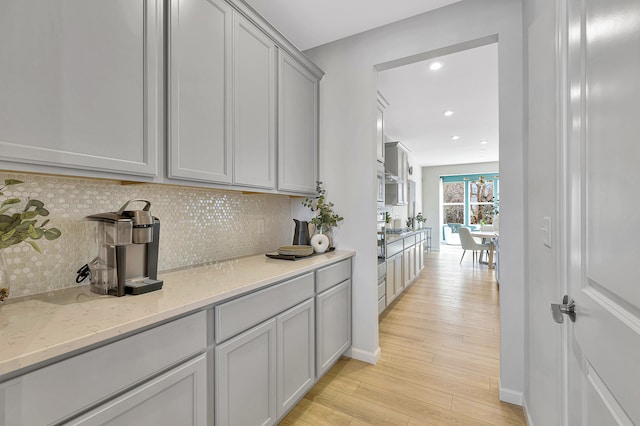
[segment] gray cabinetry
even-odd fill
[[[318,179],[318,86],[319,76],[312,74],[309,70],[287,53],[279,50],[279,105],[278,112],[279,116],[278,139],[278,190],[300,193],[315,193],[315,186]]]
[[[276,407],[276,319],[271,319],[237,336],[215,348],[215,362],[216,366],[214,375],[215,385],[215,417],[217,426],[238,425],[267,425],[274,424],[277,418]]]
[[[31,425],[58,424],[100,404],[113,404],[108,401],[115,395],[126,392],[174,366],[204,352],[207,346],[206,337],[206,312],[199,312],[64,360],[0,384],[0,425]],[[130,395],[132,400],[121,403],[144,408],[141,392],[151,398],[164,392],[163,388],[167,388],[168,396],[177,389],[168,390],[173,379],[168,378],[166,382],[154,384],[152,390],[145,391],[147,384],[137,388]],[[203,388],[197,388],[179,404],[194,404],[200,417],[200,411],[207,409],[200,404]],[[202,371],[199,367],[187,381],[200,377]],[[114,408],[108,412],[115,414],[119,409]]]
[[[277,330],[277,414],[280,419],[296,404],[313,385],[315,378],[315,329],[314,302],[312,298],[279,315],[276,322]]]
[[[162,0],[99,0],[74,2],[72,7],[64,0],[0,1],[0,77],[0,168],[45,172],[91,175],[96,171],[152,177],[157,175],[160,119],[162,112],[159,90],[161,86],[162,18]]]
[[[233,84],[233,100],[234,104],[233,123],[233,158],[233,183],[237,185],[273,189],[275,185],[276,168],[276,59],[276,48],[274,42],[257,27],[238,13],[234,13]]]
[[[168,41],[168,73],[169,163],[168,171],[169,177],[200,181],[224,183],[232,183],[231,165],[232,155],[231,134],[232,22],[232,8],[222,0],[171,0],[169,14]]]
[[[126,426],[134,425],[139,426],[169,426],[182,425],[203,426],[207,425],[207,408],[208,400],[206,394],[207,378],[206,355],[202,354],[196,358],[123,395],[108,403],[93,410],[79,418],[68,423],[70,425],[96,426],[101,425]]]
[[[385,203],[393,205],[407,205],[408,161],[408,153],[404,147],[398,142],[389,142],[385,144],[385,167],[386,171],[398,179],[394,182],[387,182],[385,190]]]
[[[316,329],[317,333],[316,362],[316,377],[322,376],[339,358],[351,346],[351,280],[349,279],[316,296]]]
[[[389,103],[379,91],[377,96],[376,139],[376,147],[377,161],[381,163],[385,163],[385,149],[384,116],[385,110]]]

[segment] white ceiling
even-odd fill
[[[385,110],[385,135],[395,141],[399,141],[408,148],[416,161],[423,166],[427,166],[498,161],[498,64],[497,43],[379,72],[378,77],[378,89],[391,105]],[[436,60],[444,64],[440,70],[432,71],[428,66]],[[445,110],[451,110],[455,113],[448,117],[444,116]],[[459,136],[458,140],[453,140],[452,136]]]
[[[498,161],[498,98],[497,47],[495,44],[448,55],[440,58],[446,65],[435,73],[427,69],[432,60],[379,72],[379,89],[391,104],[385,114],[386,135],[393,140],[399,140],[409,149],[416,162],[424,166]],[[305,50],[454,3],[461,0],[327,0],[321,2],[306,0],[244,0],[262,15],[298,48]],[[449,108],[456,112],[452,117],[445,118],[442,113]],[[461,137],[456,142],[451,139],[455,134]],[[487,145],[481,145],[480,140],[488,140]]]

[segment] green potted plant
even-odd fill
[[[0,301],[4,301],[9,295],[9,278],[3,250],[11,246],[25,242],[31,246],[35,251],[42,253],[36,241],[44,237],[47,240],[55,240],[61,236],[61,232],[58,228],[48,227],[49,219],[44,219],[41,223],[37,221],[49,215],[49,211],[44,207],[44,203],[35,199],[22,200],[16,197],[8,197],[3,192],[7,187],[24,183],[15,179],[5,179],[3,185],[0,189],[0,196],[5,198],[0,205]],[[24,207],[20,208],[23,203]]]
[[[302,205],[309,208],[316,215],[311,219],[311,223],[313,223],[318,234],[326,234],[331,232],[332,228],[337,227],[339,223],[345,219],[333,211],[334,203],[326,201],[326,192],[321,181],[316,181],[316,197],[312,198],[306,198],[302,203]],[[324,238],[318,237],[312,237],[312,245],[314,245],[314,239],[324,241]],[[330,245],[329,239],[327,236],[327,244]]]
[[[422,227],[425,221],[426,223],[426,218],[423,216],[421,212],[420,212],[416,215],[415,220],[417,224],[417,228],[422,228]]]

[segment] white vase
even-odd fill
[[[322,233],[317,233],[311,237],[310,243],[316,253],[324,253],[329,247],[329,240],[328,236]]]

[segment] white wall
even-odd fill
[[[527,245],[527,305],[525,374],[526,380],[524,398],[528,415],[534,425],[562,424],[561,327],[552,321],[549,309],[550,302],[559,303],[561,298],[559,278],[558,215],[557,169],[559,160],[557,148],[560,144],[557,132],[560,124],[557,118],[560,111],[557,103],[556,86],[556,2],[547,0],[526,0],[524,9],[525,60],[525,115],[527,126],[525,132],[528,196],[526,237]],[[551,216],[553,234],[551,248],[543,246],[541,229],[544,216]]]
[[[494,173],[499,171],[499,162],[489,162],[487,163],[479,163],[424,167],[422,170],[423,183],[422,187],[423,197],[423,213],[427,219],[425,226],[432,227],[432,249],[438,252],[442,236],[442,221],[440,205],[440,177],[450,175]]]
[[[343,247],[357,250],[353,278],[353,356],[362,359],[373,359],[378,349],[375,238],[375,168],[376,78],[375,65],[487,37],[497,37],[499,41],[499,119],[501,175],[506,183],[501,189],[501,211],[507,219],[501,221],[501,255],[501,334],[501,398],[520,404],[524,381],[524,273],[524,213],[522,122],[522,12],[520,0],[462,0],[464,1],[307,51],[310,58],[327,73],[321,82],[320,155],[320,174],[333,200],[345,217],[337,243]]]

